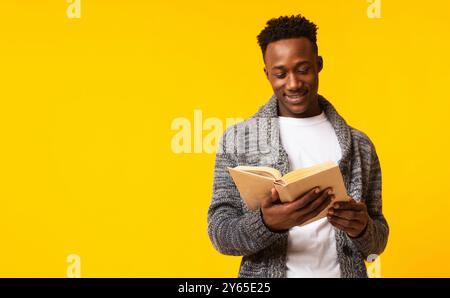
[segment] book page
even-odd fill
[[[328,187],[332,188],[336,198],[324,209],[316,216],[301,225],[305,225],[318,219],[325,217],[328,210],[334,202],[341,201],[348,201],[348,196],[344,181],[340,171],[339,167],[335,166],[308,176],[285,185],[281,185],[275,184],[275,187],[280,195],[280,200],[283,202],[289,202],[298,198],[313,188],[318,186],[322,190]]]
[[[276,169],[269,167],[249,166],[236,166],[235,169],[251,173],[258,175],[275,179],[280,179],[281,177],[281,173]]]
[[[288,173],[282,177],[282,180],[287,184],[294,181],[307,177],[314,174],[336,166],[338,164],[332,161],[327,161],[327,162],[319,164],[309,167],[301,169],[296,170]]]
[[[248,171],[243,171],[237,168],[232,168],[228,167],[229,172],[241,196],[250,210],[255,210],[260,207],[261,202],[271,194],[271,190],[274,186],[273,187],[274,178],[256,174]]]

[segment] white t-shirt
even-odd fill
[[[340,268],[337,257],[335,234],[333,226],[328,221],[326,217],[301,227],[294,227],[289,230],[288,237],[288,244],[286,264],[287,266],[287,277],[340,277]],[[306,118],[279,117],[280,131],[282,145],[288,154],[291,170],[312,166],[316,164],[330,160],[337,162],[341,159],[342,155],[341,149],[335,132],[331,124],[323,111],[320,115]]]

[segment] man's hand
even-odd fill
[[[272,231],[282,231],[287,230],[295,226],[300,225],[317,215],[325,208],[329,205],[334,197],[332,190],[328,188],[322,191],[317,187],[291,202],[285,203],[280,202],[278,193],[273,187],[271,191],[271,196],[264,200],[261,205],[261,209],[263,217],[263,221],[268,228]]]
[[[365,203],[361,202],[356,202],[353,198],[348,202],[338,202],[334,203],[332,207],[328,210],[328,214],[327,216],[330,223],[337,228],[344,231],[351,237],[355,238],[361,235],[365,229],[367,225],[369,217]]]

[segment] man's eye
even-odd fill
[[[275,74],[274,76],[280,79],[284,78],[286,75],[284,74]]]
[[[301,69],[297,71],[301,74],[307,74],[309,72],[309,68],[305,68],[307,69]]]

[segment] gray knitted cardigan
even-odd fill
[[[263,223],[260,210],[252,211],[247,208],[229,174],[227,168],[239,165],[259,165],[270,166],[279,170],[283,175],[290,171],[288,156],[282,146],[269,146],[269,150],[254,152],[248,146],[266,134],[270,138],[279,139],[278,112],[277,99],[274,94],[267,103],[261,107],[254,116],[227,129],[220,141],[215,163],[213,192],[208,214],[208,234],[215,248],[224,255],[243,256],[238,277],[286,277],[286,257],[288,232],[277,233],[270,231]],[[342,277],[368,277],[364,261],[369,255],[382,253],[387,243],[389,230],[388,225],[382,213],[381,184],[381,173],[379,161],[373,144],[365,134],[349,126],[326,99],[319,95],[319,103],[335,131],[342,151],[342,156],[339,165],[349,195],[358,201],[362,200],[366,203],[369,215],[369,222],[363,234],[357,238],[351,238],[344,232],[335,228],[337,254]],[[252,126],[257,126],[259,131],[255,134],[248,133]],[[271,118],[277,121],[262,121]],[[236,149],[245,148],[244,153]]]

